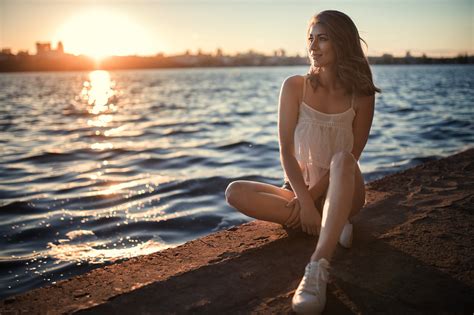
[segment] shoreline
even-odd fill
[[[350,251],[338,246],[333,260],[325,314],[374,313],[385,312],[394,313],[471,313],[474,309],[474,258],[470,235],[474,227],[472,204],[474,199],[474,147],[460,153],[424,163],[366,184],[366,205],[354,219],[354,242]],[[84,313],[226,313],[291,313],[291,296],[299,282],[317,239],[303,233],[283,229],[280,225],[261,221],[253,221],[230,229],[217,232],[174,248],[117,263],[44,287],[4,299],[0,303],[0,313],[56,314],[77,312]]]
[[[2,69],[0,63],[0,74],[11,74],[34,73],[47,73],[88,72],[101,70],[102,71],[125,71],[148,70],[168,70],[191,69],[221,69],[244,68],[267,68],[290,67],[308,67],[310,64],[302,63],[297,63],[293,64],[240,64],[218,65],[178,65],[154,67],[144,67],[140,66],[120,67],[96,66],[87,67],[65,68],[50,67],[44,68],[40,67],[34,68],[28,68]],[[443,62],[430,63],[384,63],[380,62],[374,63],[370,63],[370,66],[407,66],[405,67],[414,66],[459,66],[461,67],[474,65],[474,61],[466,63],[448,62]],[[474,55],[470,58],[474,59]]]

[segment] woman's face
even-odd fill
[[[336,63],[336,56],[335,49],[330,38],[325,29],[325,27],[320,24],[315,24],[310,27],[307,40],[308,53],[311,60],[312,65],[316,67],[325,67]]]

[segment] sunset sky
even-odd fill
[[[35,41],[51,42],[55,48],[57,40],[62,40],[66,51],[74,54],[107,55],[153,55],[159,52],[167,54],[178,54],[188,49],[195,53],[199,48],[205,52],[214,52],[219,47],[227,54],[252,50],[268,54],[281,47],[289,54],[305,54],[305,32],[308,21],[314,13],[328,9],[336,9],[348,14],[355,22],[363,39],[368,43],[368,55],[376,56],[387,52],[401,57],[409,49],[414,56],[424,53],[430,56],[452,56],[461,53],[474,54],[474,0],[400,0],[323,1],[273,0],[209,0],[205,1],[193,0],[135,0],[0,0],[0,48],[10,48],[15,53],[19,50],[29,50],[30,54],[35,54]]]

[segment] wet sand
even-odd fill
[[[473,243],[474,219],[474,148],[436,161],[428,162],[400,173],[387,176],[366,185],[367,191],[366,205],[354,219],[354,246],[349,250],[338,246],[332,264],[327,304],[324,314],[382,313],[395,314],[472,314],[474,310],[474,260]],[[315,237],[284,229],[280,225],[259,221],[255,221],[215,233],[175,248],[104,267],[44,288],[36,289],[0,302],[0,314],[57,314],[78,312],[82,314],[163,314],[186,313],[221,314],[279,314],[291,313],[291,298],[317,241]]]

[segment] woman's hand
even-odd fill
[[[315,206],[313,201],[310,198],[307,202],[301,203],[300,218],[301,226],[303,231],[311,235],[319,235],[321,227],[321,222],[322,220],[320,215]]]
[[[293,199],[289,201],[286,205],[287,208],[291,208],[291,212],[289,217],[285,223],[284,224],[284,225],[293,229],[300,227],[300,205],[298,200],[296,196]]]

